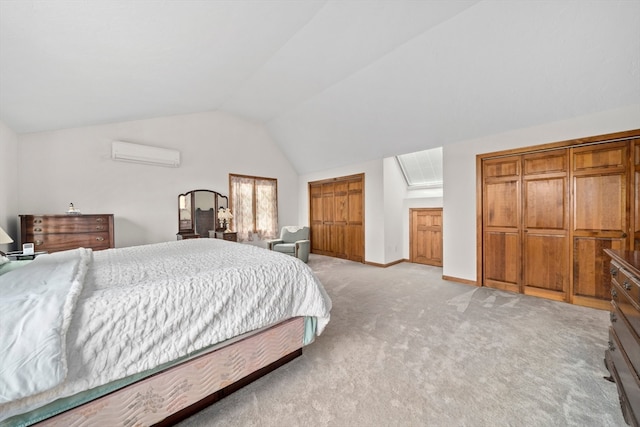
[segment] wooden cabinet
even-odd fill
[[[215,238],[235,242],[237,242],[237,232],[232,232],[216,231],[215,234]]]
[[[605,353],[605,361],[612,378],[616,383],[619,395],[620,404],[626,421],[633,426],[640,426],[640,251],[620,251],[605,249],[606,254],[611,258],[611,268],[609,274],[611,289],[611,324],[609,330],[609,346]]]
[[[479,156],[480,180],[481,250],[480,271],[482,283],[486,286],[604,309],[608,309],[611,285],[608,277],[609,261],[603,249],[633,249],[640,246],[639,182],[640,176],[640,130],[607,136],[595,137],[596,141],[582,140],[570,143],[561,143],[483,156]]]
[[[443,243],[442,232],[442,208],[412,208],[410,211],[410,262],[439,266],[442,266]]]
[[[310,211],[310,230],[311,252],[319,254],[343,258],[364,263],[364,174],[350,176],[337,178],[309,183]]]
[[[95,250],[100,250],[114,247],[114,227],[112,214],[102,214],[100,215],[20,215],[21,227],[21,243],[34,243],[35,251],[55,252],[83,247]]]

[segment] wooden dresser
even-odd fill
[[[611,292],[612,298],[611,321],[608,348],[605,353],[605,362],[610,373],[617,385],[620,402],[625,420],[634,427],[640,426],[640,262],[640,251],[624,251],[605,249],[606,253],[611,257]]]
[[[83,247],[98,250],[114,248],[114,227],[113,214],[85,215],[64,215],[20,215],[21,225],[21,243],[34,243],[35,251],[55,252]]]

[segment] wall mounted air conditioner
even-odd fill
[[[180,152],[176,150],[162,148],[143,145],[119,141],[112,141],[112,158],[113,160],[171,167],[179,167],[180,163]]]

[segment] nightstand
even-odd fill
[[[218,239],[221,239],[229,241],[237,242],[237,232],[220,232],[216,231],[214,236]]]
[[[36,258],[36,257],[40,255],[47,254],[47,252],[45,251],[39,251],[35,252],[32,254],[24,254],[23,251],[12,251],[14,252],[10,252],[6,253],[6,257],[10,259],[11,261],[28,260],[32,260]]]

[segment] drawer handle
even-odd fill
[[[34,228],[34,232],[41,232],[42,230],[41,228],[37,227],[38,228]]]
[[[43,243],[44,242],[40,240],[36,240],[35,243],[36,246],[42,245]]]
[[[104,241],[104,238],[102,237],[97,237],[96,240],[99,241]]]
[[[613,277],[616,277],[617,276],[617,272],[618,272],[616,268],[612,267],[611,266],[610,272]]]
[[[35,224],[39,224],[43,222],[42,221],[41,219],[35,219],[34,222]]]
[[[625,289],[625,290],[630,291],[631,289],[631,285],[626,279],[623,283],[623,285]]]
[[[610,312],[610,321],[613,323],[615,323],[617,320],[616,314],[614,312]]]
[[[104,230],[104,226],[100,225],[98,225],[97,227],[96,225],[96,230]]]
[[[616,289],[612,288],[611,290],[611,294],[613,298],[616,298],[617,297],[617,293]]]
[[[614,350],[615,352],[615,347],[612,341],[608,341],[608,349],[613,352]]]
[[[104,220],[104,218],[100,217],[95,219],[97,220],[95,221],[99,222],[103,222]]]

